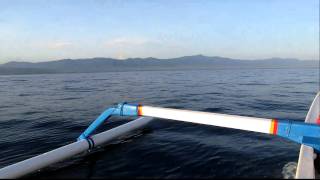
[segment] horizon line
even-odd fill
[[[66,60],[76,60],[95,59],[101,58],[106,59],[111,59],[115,60],[124,61],[132,59],[148,59],[167,60],[180,58],[187,57],[191,57],[200,56],[212,58],[222,58],[236,60],[242,60],[247,61],[245,60],[252,61],[266,60],[277,59],[281,59],[285,60],[292,59],[290,60],[309,61],[319,61],[320,59],[320,57],[317,58],[319,59],[304,59],[289,57],[284,58],[282,57],[278,57],[258,58],[250,59],[238,58],[240,59],[235,58],[220,56],[209,56],[201,54],[197,54],[193,55],[190,55],[180,56],[168,58],[160,58],[149,56],[151,57],[130,57],[122,59],[121,58],[105,57],[101,57],[97,56],[95,57],[75,58],[66,58],[56,59],[44,61],[40,61],[32,62],[29,60],[21,60],[23,61],[17,60],[10,60],[6,62],[0,62],[0,65],[6,64],[11,62],[28,63],[39,63],[50,62]]]

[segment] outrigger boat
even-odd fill
[[[72,143],[37,156],[8,166],[0,169],[0,178],[17,178],[22,177],[53,164],[65,160],[81,153],[92,149],[98,146],[109,142],[132,131],[142,128],[155,118],[160,118],[195,123],[223,127],[276,135],[301,144],[298,164],[296,172],[296,178],[317,178],[317,170],[316,166],[319,165],[320,156],[316,154],[320,152],[320,91],[315,98],[311,106],[304,122],[284,119],[269,119],[241,116],[213,113],[185,110],[167,108],[163,108],[123,103],[119,104],[115,107],[110,108],[103,112],[78,138],[76,142]],[[98,134],[92,135],[95,130],[106,120],[112,116],[135,116],[140,117],[135,120]]]

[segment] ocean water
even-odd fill
[[[73,142],[99,114],[107,108],[121,102],[141,103],[146,105],[184,109],[268,118],[284,118],[303,121],[310,105],[319,88],[319,69],[263,69],[159,71],[64,74],[32,75],[0,76],[0,168],[67,144]],[[225,177],[250,177],[283,178],[287,167],[298,161],[299,145],[281,138],[263,134],[203,125],[172,121],[161,119],[155,119],[146,129],[133,133],[128,137],[116,141],[86,155],[81,155],[64,162],[56,164],[32,175],[39,178],[65,177],[78,178],[125,177],[196,178]],[[125,118],[111,118],[98,131],[102,131],[129,121]]]

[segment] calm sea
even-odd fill
[[[250,116],[269,118],[284,118],[303,121],[310,105],[319,88],[319,69],[253,69],[231,70],[154,71],[98,73],[34,75],[0,76],[0,168],[75,141],[82,131],[105,109],[120,102],[125,102],[141,103],[146,105]],[[263,134],[223,128],[172,121],[161,119],[155,119],[145,131],[135,132],[131,136],[108,145],[86,156],[82,155],[65,162],[54,165],[33,175],[40,178],[65,177],[80,178],[125,177],[197,178],[218,177],[282,177],[288,163],[297,162],[299,150],[299,145],[284,139]],[[126,118],[113,118],[104,124],[100,131],[128,122]]]

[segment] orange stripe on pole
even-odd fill
[[[278,122],[275,118],[274,121],[274,125],[273,134],[277,134],[278,124]]]
[[[275,134],[273,135],[277,134],[278,125],[278,121],[276,119],[272,119],[270,130],[270,134]]]
[[[138,116],[142,116],[143,115],[142,112],[142,105],[138,105]]]
[[[320,125],[320,115],[319,115],[316,121],[317,122],[315,123]]]

